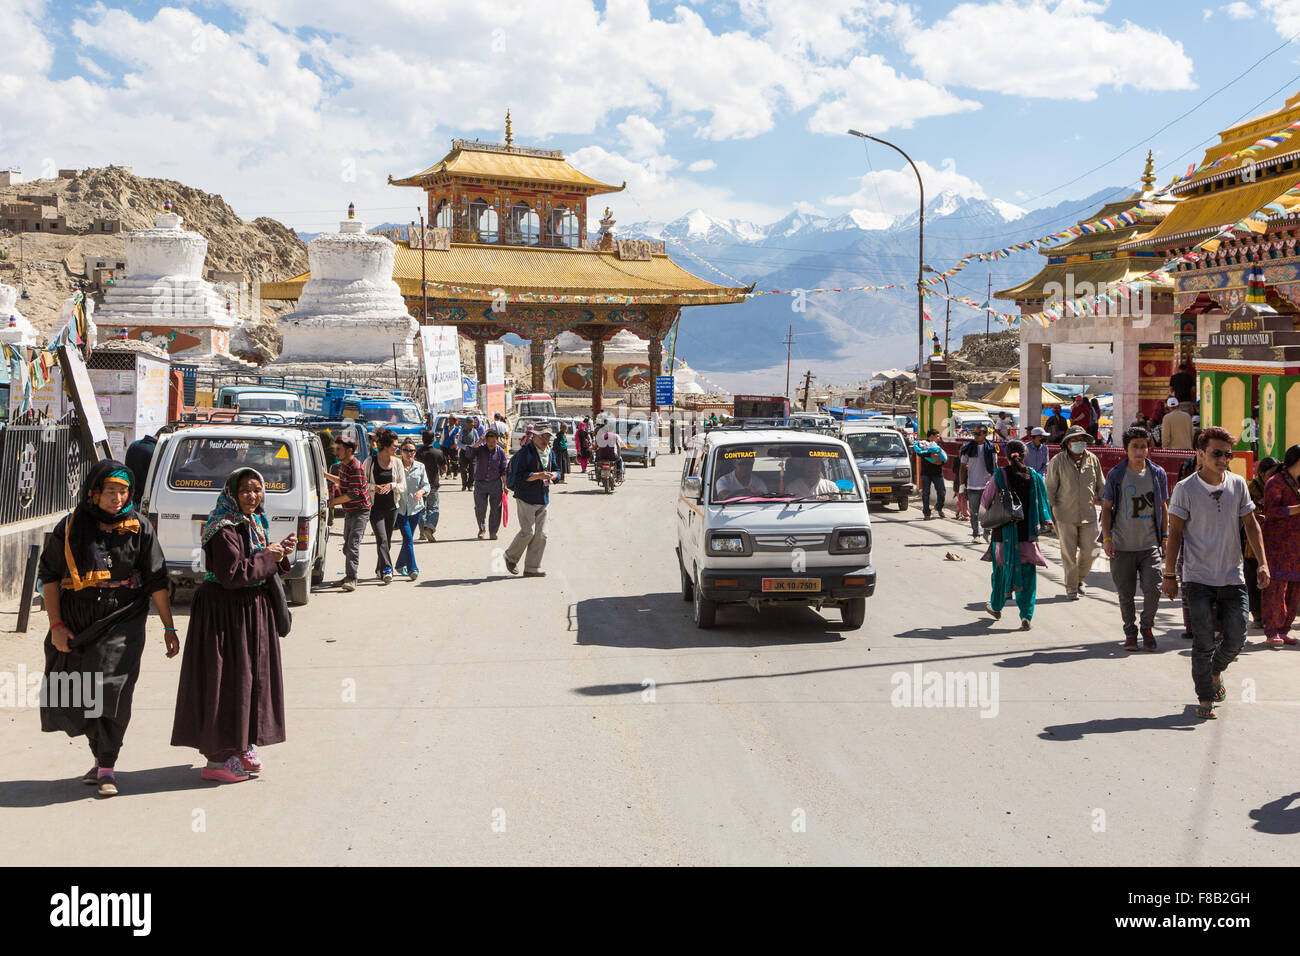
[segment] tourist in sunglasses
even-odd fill
[[[1197,439],[1198,470],[1175,486],[1168,509],[1169,522],[1162,590],[1170,599],[1178,596],[1179,580],[1170,570],[1182,552],[1182,586],[1186,594],[1193,638],[1192,674],[1198,701],[1195,714],[1202,719],[1215,719],[1214,703],[1224,701],[1227,693],[1220,674],[1235,660],[1244,642],[1249,612],[1238,523],[1244,530],[1253,552],[1258,556],[1257,582],[1262,592],[1271,584],[1267,556],[1246,480],[1229,470],[1236,439],[1222,427],[1204,428]],[[1215,605],[1223,638],[1216,641]]]

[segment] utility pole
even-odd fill
[[[802,410],[808,411],[810,392],[810,387],[812,376],[811,370],[807,370],[805,374],[804,393],[802,406]]]
[[[986,344],[990,337],[991,305],[991,273],[988,277],[988,283],[986,297]]]
[[[428,307],[427,286],[425,258],[426,234],[423,212],[422,206],[419,212],[420,234],[422,309],[421,325],[428,325]]]
[[[791,349],[793,341],[793,330],[791,325],[789,327],[787,339],[785,341],[787,348],[787,371],[785,393],[787,403],[790,396],[790,375]]]

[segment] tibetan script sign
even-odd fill
[[[1221,322],[1220,329],[1221,333],[1260,333],[1265,331],[1262,317],[1255,317],[1236,319],[1227,318]]]
[[[446,228],[434,227],[425,227],[422,231],[419,226],[413,226],[408,229],[409,239],[409,247],[413,249],[424,249],[436,251],[448,251],[450,246],[450,230]]]
[[[1273,331],[1256,331],[1252,332],[1232,333],[1226,332],[1212,333],[1209,337],[1209,346],[1230,347],[1257,346],[1273,347]]]

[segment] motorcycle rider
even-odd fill
[[[601,421],[598,426],[598,432],[595,440],[596,448],[596,461],[616,461],[617,480],[621,483],[624,478],[624,462],[621,456],[621,449],[626,447],[626,443],[620,437],[613,426],[607,421]]]

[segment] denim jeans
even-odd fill
[[[965,492],[967,499],[969,510],[969,518],[973,537],[979,537],[981,533],[979,514],[983,493],[983,489],[977,490],[968,490]]]
[[[398,513],[396,520],[396,527],[401,536],[401,544],[396,563],[396,569],[399,574],[404,574],[412,571],[419,572],[414,550],[414,536],[418,528],[421,517],[421,511],[409,515]]]
[[[1193,637],[1192,654],[1192,675],[1198,700],[1205,701],[1213,700],[1214,694],[1212,674],[1221,673],[1235,660],[1245,640],[1249,610],[1246,585],[1211,586],[1186,581],[1182,584],[1187,598]],[[1215,603],[1221,614],[1222,639],[1216,643]]]
[[[425,499],[425,509],[421,517],[421,525],[431,531],[436,531],[439,517],[440,502],[438,489],[433,489]]]
[[[369,510],[360,510],[356,511],[344,511],[344,538],[343,549],[345,560],[345,578],[355,580],[358,575],[359,556],[361,543],[369,518]]]
[[[944,508],[946,491],[946,483],[942,476],[934,477],[922,474],[921,479],[922,501],[923,514],[928,517],[930,513],[930,491],[933,487],[936,498],[936,507],[940,512]]]

